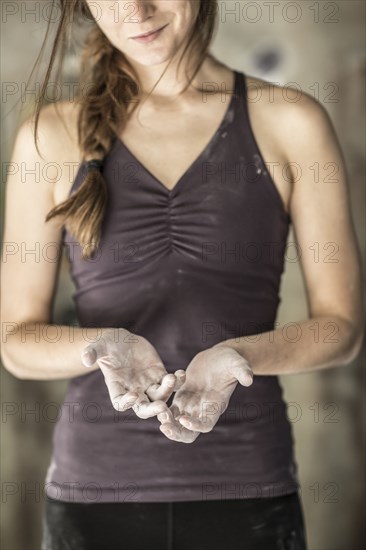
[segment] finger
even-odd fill
[[[168,408],[165,402],[160,400],[161,401],[155,401],[151,402],[148,398],[145,393],[139,391],[139,396],[132,408],[138,417],[144,419],[152,417],[158,415],[164,411]]]
[[[180,429],[172,423],[164,423],[166,424],[161,424],[159,428],[162,433],[169,439],[177,441],[180,441]]]
[[[114,399],[111,398],[112,403],[114,407],[117,411],[123,412],[133,407],[138,398],[139,397],[137,392],[128,391],[124,395],[120,395],[113,398]]]
[[[114,372],[113,367],[114,357],[101,357],[97,362],[104,376],[104,378],[109,394],[112,403],[115,409],[119,411],[124,411],[132,407],[138,397],[138,392],[134,391],[128,390],[121,379],[116,379],[116,372]]]
[[[190,416],[191,415],[183,414],[177,420],[186,428],[190,430],[195,432],[206,433],[211,432],[214,427],[216,423],[212,416],[204,421]]]
[[[253,383],[253,372],[247,361],[244,358],[242,361],[233,363],[227,367],[232,376],[237,379],[240,384],[247,387]]]
[[[177,418],[180,412],[178,407],[173,404],[170,408],[166,408],[168,409],[162,413],[160,413],[157,417],[161,424],[164,428],[162,431],[168,436],[173,434],[174,432],[180,432],[182,428],[180,424],[177,422]],[[176,433],[177,438],[180,434]]]
[[[119,411],[123,411],[130,407],[135,401],[138,397],[137,392],[129,392],[120,381],[116,380],[105,380],[106,384],[109,394],[110,399],[115,409]]]
[[[162,378],[161,382],[157,384],[153,384],[146,390],[146,394],[148,395],[150,399],[154,401],[161,400],[165,401],[169,399],[169,398],[173,392],[176,382],[176,376],[172,373],[166,373]]]
[[[169,439],[179,442],[190,443],[194,441],[198,436],[200,432],[196,432],[188,430],[183,426],[177,420],[181,415],[179,407],[173,403],[165,412],[158,415],[158,419],[163,423],[159,427],[160,431]]]
[[[173,425],[173,424],[168,423],[166,424],[161,424],[159,428],[162,433],[169,439],[179,442],[186,443],[191,443],[195,441],[199,435],[199,432],[195,432],[188,430],[182,426]]]
[[[182,427],[177,420],[180,415],[180,411],[176,404],[172,404],[170,408],[167,408],[164,412],[159,414],[157,417],[161,424],[164,428],[163,433],[165,429],[166,434],[176,432],[176,436],[179,437],[179,433],[182,429]]]
[[[174,374],[176,378],[176,383],[173,391],[175,392],[178,391],[185,382],[186,380],[186,372],[184,369],[180,369],[176,371],[175,372]]]
[[[95,362],[97,361],[98,357],[105,355],[106,346],[104,341],[103,343],[103,339],[99,339],[99,341],[90,344],[83,349],[81,353],[81,360],[85,367],[89,367],[94,366]]]
[[[171,410],[172,409],[167,407],[167,409],[163,412],[159,414],[158,415],[157,417],[159,421],[163,424],[170,423],[174,425],[175,423],[175,419]]]
[[[82,351],[81,356],[81,360],[83,365],[87,367],[92,367],[95,363],[97,359],[97,352],[93,345],[89,345]]]

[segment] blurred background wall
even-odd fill
[[[346,159],[354,222],[361,251],[365,250],[364,122],[365,74],[365,6],[363,2],[350,0],[333,2],[301,0],[297,2],[275,1],[245,2],[219,1],[219,26],[212,49],[213,53],[230,67],[279,84],[295,86],[315,96],[326,108],[332,119]],[[363,351],[351,365],[314,373],[282,376],[281,381],[289,407],[288,413],[294,432],[309,546],[309,550],[359,550],[364,547],[365,481],[363,460],[365,384]],[[53,382],[18,380],[1,367],[2,433],[2,545],[3,550],[40,549],[41,516],[43,505],[42,488],[51,450],[51,440],[58,408],[63,399],[67,380]],[[2,1],[2,100],[1,151],[2,165],[10,159],[21,107],[25,116],[35,96],[28,93],[26,103],[21,98],[21,93],[40,48],[46,28],[44,6],[51,2],[21,1]],[[281,301],[277,321],[281,324],[303,320],[307,315],[307,311],[301,266],[288,255],[281,290]],[[54,309],[54,321],[64,324],[75,323],[72,299],[73,286],[69,278],[67,261],[64,257]],[[69,82],[76,78],[77,59],[70,54],[65,69],[65,77]],[[4,205],[4,184],[1,193],[1,205]],[[49,48],[41,67],[48,61]],[[294,242],[292,230],[288,241]],[[41,81],[42,73],[35,80]],[[2,184],[5,179],[2,169]]]

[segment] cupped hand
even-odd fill
[[[244,386],[250,386],[253,381],[253,372],[247,360],[231,347],[223,345],[217,345],[200,352],[193,358],[186,370],[186,381],[175,394],[171,405],[166,411],[159,413],[157,417],[161,424],[159,428],[169,439],[180,442],[191,443],[202,433],[211,431],[221,415],[227,409],[230,398],[238,383]]]
[[[105,329],[97,342],[88,345],[82,352],[81,357],[82,362],[86,367],[90,367],[97,363],[103,373],[111,401],[116,410],[123,411],[132,408],[138,417],[145,419],[156,415],[168,409],[166,402],[173,392],[177,391],[185,381],[185,371],[181,369],[171,373],[167,373],[162,360],[153,345],[144,337],[136,335],[125,329]]]

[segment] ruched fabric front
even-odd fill
[[[103,173],[108,186],[108,202],[99,249],[90,260],[82,260],[80,246],[71,234],[64,232],[64,241],[70,262],[70,272],[75,285],[74,299],[80,327],[122,327],[146,338],[154,345],[169,372],[186,367],[198,352],[228,338],[255,335],[252,345],[273,328],[280,299],[279,292],[290,220],[275,185],[268,172],[252,131],[248,114],[245,74],[235,71],[235,90],[219,127],[204,150],[170,191],[142,165],[118,137],[105,160]],[[212,431],[200,435],[191,445],[168,440],[160,431],[158,418],[140,419],[132,411],[118,412],[112,406],[102,372],[98,370],[70,380],[61,414],[54,431],[53,453],[46,480],[48,496],[59,500],[81,502],[151,502],[244,498],[275,496],[291,493],[298,488],[297,467],[294,457],[292,430],[277,376],[255,376],[252,386],[246,388],[238,384],[225,411]],[[84,166],[80,165],[70,194],[81,184]]]

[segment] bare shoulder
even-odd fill
[[[274,117],[284,117],[284,123],[290,123],[296,120],[309,120],[309,117],[328,117],[328,113],[324,107],[320,102],[299,86],[282,86],[278,84],[248,75],[246,75],[247,83],[247,95],[249,104],[260,104],[266,115]]]
[[[43,106],[40,111],[37,130],[37,151],[34,135],[34,114],[28,116],[21,125],[17,133],[13,153],[14,162],[36,163],[41,167],[42,173],[46,175],[47,182],[52,183],[53,201],[55,206],[66,198],[80,163],[82,159],[78,143],[77,124],[79,107],[77,103],[68,101],[60,101]]]
[[[290,159],[303,140],[311,139],[315,133],[334,134],[334,129],[326,108],[315,98],[299,87],[282,86],[247,74],[247,92],[248,108],[253,117],[257,119],[259,124],[265,124],[270,128],[285,158]]]
[[[38,143],[41,154],[45,161],[50,162],[60,155],[71,155],[75,158],[80,158],[77,145],[77,127],[78,105],[79,104],[67,101],[60,101],[43,106],[40,111],[37,132]],[[34,134],[34,117],[32,113],[23,123],[18,133],[24,138]]]

